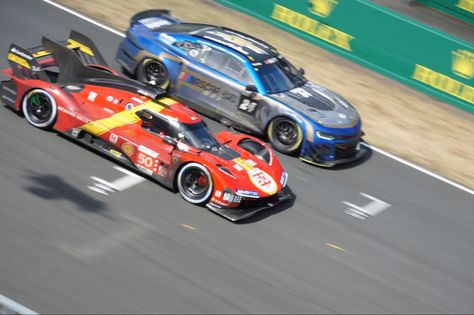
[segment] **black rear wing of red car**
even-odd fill
[[[13,71],[13,75],[20,78],[35,79],[45,81],[50,81],[50,79],[44,70],[45,60],[51,57],[52,53],[46,49],[43,45],[27,49],[21,47],[12,43],[7,58]],[[107,67],[107,63],[91,39],[84,35],[74,30],[72,30],[68,39],[59,43],[70,49],[79,59],[82,63],[92,65],[99,65]],[[52,64],[48,63],[46,64],[49,66]]]

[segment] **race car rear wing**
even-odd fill
[[[171,11],[162,9],[154,9],[150,10],[146,10],[138,13],[131,17],[130,26],[132,26],[138,23],[143,25],[152,31],[156,31],[161,28],[170,26],[182,23],[180,20],[171,16]]]
[[[42,66],[44,63],[45,59],[50,58],[52,53],[45,49],[44,45],[38,46],[33,48],[25,49],[12,43],[7,58],[8,59],[14,75],[20,78],[36,79],[46,81],[51,81]],[[107,63],[91,39],[84,35],[76,31],[72,30],[69,37],[66,41],[62,41],[61,43],[72,51],[79,59],[84,64],[88,64],[101,65],[107,67]]]

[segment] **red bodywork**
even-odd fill
[[[286,198],[281,198],[282,191],[286,183],[286,174],[274,153],[267,144],[251,136],[227,131],[220,132],[215,136],[218,141],[239,154],[238,158],[226,159],[207,151],[202,151],[178,141],[176,145],[164,141],[166,135],[151,133],[142,127],[142,121],[136,113],[145,109],[155,113],[171,122],[190,124],[199,123],[202,119],[199,115],[187,107],[168,97],[151,98],[140,94],[106,86],[71,83],[57,84],[45,81],[16,77],[10,68],[2,71],[9,76],[8,86],[10,90],[15,89],[16,95],[14,104],[9,104],[15,111],[21,111],[21,104],[26,94],[33,89],[41,89],[47,91],[54,98],[57,108],[57,118],[52,128],[75,139],[87,139],[92,143],[99,138],[108,144],[99,150],[153,177],[166,186],[175,189],[177,172],[185,163],[196,162],[207,168],[212,176],[213,191],[208,204],[208,208],[233,220],[241,219]],[[245,139],[251,139],[267,149],[270,158],[265,161],[238,145]],[[44,68],[56,65],[54,58],[46,58],[38,63]],[[116,72],[103,66],[92,66],[103,70],[118,76]],[[240,209],[238,214],[227,215],[230,209]],[[248,207],[251,211],[247,213],[243,207]]]

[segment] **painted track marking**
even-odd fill
[[[345,251],[345,249],[337,245],[330,243],[325,243],[325,245],[331,248],[342,251]]]
[[[358,206],[352,203],[345,201],[342,202],[350,208],[345,210],[345,213],[355,217],[363,220],[369,217],[372,217],[380,213],[385,210],[391,206],[390,204],[379,199],[369,195],[361,192],[360,194],[365,197],[371,200],[370,202],[363,206]]]
[[[189,229],[194,231],[197,230],[196,228],[187,224],[181,224],[182,227]]]
[[[88,186],[89,189],[101,194],[105,195],[109,195],[109,193],[113,193],[116,191],[122,191],[130,188],[145,181],[146,179],[132,172],[118,166],[114,165],[113,168],[125,174],[126,175],[111,182],[109,182],[100,178],[94,176],[90,176],[91,179],[95,181],[94,186]]]
[[[474,190],[457,183],[442,176],[428,170],[404,159],[387,152],[374,146],[364,143],[360,143],[363,145],[374,150],[375,151],[400,163],[404,164],[421,172],[425,174],[435,178],[448,184],[464,191],[474,196]],[[43,2],[47,3],[84,20],[90,23],[100,27],[117,35],[121,37],[125,37],[125,34],[113,28],[99,22],[76,11],[62,5],[58,4],[51,0],[43,0]]]
[[[14,301],[0,294],[0,314],[39,314]]]

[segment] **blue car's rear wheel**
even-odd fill
[[[267,134],[270,141],[273,147],[278,151],[285,154],[294,154],[298,152],[301,146],[303,138],[303,134],[301,128],[295,121],[290,118],[284,117],[277,117],[271,121],[268,127]]]
[[[155,59],[150,59],[148,58],[143,60],[140,64],[137,69],[136,75],[138,80],[147,83],[154,82],[155,85],[163,89],[167,89],[170,82],[168,72],[165,66],[159,61]]]

